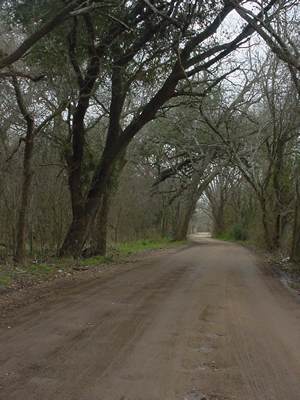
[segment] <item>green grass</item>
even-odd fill
[[[298,282],[289,282],[289,285],[292,289],[296,290],[300,290],[300,283]]]
[[[123,243],[116,246],[116,249],[118,253],[122,256],[127,256],[133,254],[142,252],[148,250],[154,250],[158,249],[174,247],[177,246],[182,245],[186,242],[182,242],[170,241],[172,240],[165,238],[167,239],[153,240],[143,240],[132,242]]]
[[[219,235],[215,235],[217,236],[215,238],[219,240],[228,241],[236,241],[232,235],[231,235],[227,232],[225,233],[223,233]]]
[[[56,266],[55,265],[39,264],[33,264],[31,265],[25,269],[27,273],[34,275],[47,275],[55,271],[56,270]]]
[[[248,240],[245,240],[237,239],[231,235],[226,233],[224,234],[218,235],[213,238],[224,241],[237,243],[239,244],[243,244],[247,245],[248,244],[252,244],[252,242]]]
[[[252,241],[248,239],[246,240],[237,239],[232,235],[228,233],[224,233],[213,237],[216,239],[223,241],[230,242],[238,244],[245,246],[253,246],[257,247],[255,243],[255,242]]]
[[[234,224],[226,231],[216,236],[216,238],[224,241],[243,242],[247,241],[248,236],[247,232],[244,227],[240,224]]]
[[[170,241],[172,240],[165,238],[167,239],[153,240],[143,240],[128,242],[121,243],[116,245],[107,252],[109,253],[105,256],[95,256],[83,259],[79,262],[81,266],[91,267],[103,264],[108,264],[112,262],[122,261],[122,259],[134,254],[137,254],[149,250],[154,250],[173,247],[185,244],[187,242]]]
[[[95,256],[81,260],[80,263],[80,265],[89,266],[96,266],[100,264],[104,264],[109,263],[113,261],[113,257],[110,255],[106,255],[108,256]]]
[[[1,276],[0,274],[0,288],[5,288],[9,286],[12,282],[12,278],[11,276],[6,274],[2,274]]]
[[[0,288],[8,288],[14,281],[29,282],[37,282],[49,280],[59,274],[74,273],[74,267],[95,267],[114,262],[121,262],[127,257],[131,255],[140,253],[144,251],[176,247],[184,244],[187,242],[180,242],[172,241],[166,238],[167,239],[153,240],[142,240],[118,244],[114,248],[110,250],[106,256],[95,256],[88,258],[77,260],[70,258],[61,259],[57,258],[52,258],[48,260],[48,263],[33,263],[26,266],[19,267],[19,266],[0,267]]]

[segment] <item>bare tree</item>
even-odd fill
[[[33,171],[32,170],[32,161],[34,146],[34,139],[55,116],[63,111],[65,105],[62,106],[53,113],[49,115],[35,127],[35,118],[26,103],[22,94],[21,88],[17,78],[13,77],[12,83],[13,82],[17,103],[20,111],[26,123],[26,130],[25,137],[20,138],[19,145],[24,141],[23,172],[21,194],[21,198],[18,215],[16,244],[15,261],[18,263],[24,263],[26,255],[26,241],[27,219],[28,210],[31,193],[31,187]],[[10,158],[14,155],[12,154]]]
[[[238,13],[246,22],[252,26],[270,48],[272,52],[288,65],[291,75],[299,95],[300,97],[300,78],[299,80],[300,66],[299,39],[299,34],[297,37],[297,30],[289,30],[288,27],[294,25],[296,28],[299,24],[299,9],[297,8],[298,2],[294,0],[283,1],[279,1],[279,10],[276,10],[275,18],[271,18],[265,14],[259,15],[244,7],[237,1],[233,0],[233,2]]]

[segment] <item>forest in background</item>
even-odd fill
[[[12,259],[22,265],[29,259],[56,255],[60,256],[105,255],[108,247],[120,242],[165,238],[184,241],[190,228],[197,229],[198,210],[208,216],[212,232],[215,236],[256,242],[273,251],[280,249],[294,260],[300,259],[299,100],[300,93],[299,6],[297,1],[263,0],[258,1],[218,0],[203,1],[183,0],[90,1],[76,0],[8,0],[1,3],[0,87],[1,91],[0,116],[0,254],[2,261]]]

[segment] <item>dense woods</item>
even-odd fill
[[[0,257],[24,264],[30,258],[51,255],[80,257],[84,254],[105,254],[108,246],[124,241],[164,237],[183,241],[190,230],[211,230],[215,236],[254,241],[273,251],[280,249],[294,259],[300,259],[300,193],[299,114],[300,80],[299,26],[300,12],[298,1],[266,0],[253,1],[227,0],[174,0],[96,1],[72,0],[8,0],[1,3],[0,85],[1,89],[0,116]]]

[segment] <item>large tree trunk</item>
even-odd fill
[[[28,124],[27,132],[25,140],[25,145],[23,163],[23,175],[22,180],[21,199],[19,211],[18,216],[17,228],[16,233],[16,250],[14,260],[18,263],[22,264],[25,262],[26,254],[26,237],[28,210],[30,199],[31,193],[32,171],[32,158],[34,142],[33,122],[32,118],[30,124]]]
[[[124,91],[122,76],[123,70],[117,65],[113,68],[112,83],[112,95],[110,109],[110,120],[107,135],[105,148],[99,165],[95,173],[87,195],[82,192],[81,178],[84,140],[83,119],[79,118],[79,127],[73,135],[73,153],[69,163],[70,171],[69,184],[71,193],[73,213],[73,218],[72,222],[60,251],[60,256],[79,256],[90,233],[90,229],[92,222],[95,218],[103,197],[107,183],[113,176],[114,165],[125,151],[133,138],[147,122],[151,121],[155,117],[156,113],[161,106],[172,97],[178,82],[182,77],[182,68],[177,63],[172,73],[162,87],[143,109],[138,118],[133,119],[126,128],[122,131],[120,121],[126,93]],[[85,114],[79,109],[81,117]]]
[[[101,164],[96,172],[89,191],[85,197],[86,198],[78,198],[75,192],[73,199],[73,219],[62,246],[60,250],[60,256],[72,256],[79,257],[82,253],[83,248],[89,236],[98,211],[103,201],[107,188],[112,180],[114,179],[115,169],[115,164],[119,162],[119,159],[125,151],[113,151],[107,146],[102,156]],[[71,195],[73,189],[70,185]]]
[[[168,206],[170,205],[165,205],[165,201],[163,198],[163,204],[161,216],[161,226],[160,233],[162,237],[166,237],[169,234],[168,229],[168,218],[167,214]]]
[[[277,146],[276,156],[273,169],[273,188],[274,192],[273,215],[273,224],[272,245],[274,249],[278,248],[280,247],[282,227],[282,204],[284,204],[284,188],[282,180],[282,174],[284,163],[284,151],[286,142],[284,137],[278,139]]]
[[[281,236],[282,229],[281,228],[281,222],[282,218],[281,213],[280,211],[277,211],[274,216],[274,229],[273,236],[272,240],[273,248],[276,249],[280,248]]]
[[[123,153],[117,162],[114,167],[111,178],[108,181],[104,192],[103,197],[100,208],[99,208],[92,236],[92,253],[99,255],[105,255],[107,248],[107,235],[109,214],[111,203],[113,198],[117,191],[120,178],[125,165],[126,164],[125,153]]]
[[[223,234],[225,229],[224,212],[224,208],[225,206],[222,200],[220,204],[218,204],[218,208],[217,210],[213,210],[213,217],[214,221],[213,230],[213,235],[217,237],[222,234]]]
[[[92,219],[92,215],[96,213],[89,214],[85,213],[85,209],[82,212],[75,215],[73,213],[73,218],[71,224],[67,233],[64,241],[59,253],[60,256],[65,257],[69,256],[80,257],[84,245],[87,239]]]
[[[186,240],[188,233],[188,231],[190,220],[194,210],[195,205],[193,202],[193,205],[189,205],[186,210],[184,210],[183,214],[180,218],[176,228],[176,233],[175,231],[174,239],[177,241],[181,241]]]
[[[272,239],[270,231],[270,224],[269,217],[266,206],[266,202],[265,198],[260,198],[259,201],[260,207],[261,205],[262,219],[262,223],[264,235],[264,238],[267,249],[271,251],[272,250],[274,249],[273,239]]]
[[[98,255],[105,256],[107,251],[107,242],[108,220],[110,206],[110,202],[112,197],[112,192],[108,189],[103,196],[102,203],[98,212],[95,225],[92,236],[91,255]]]
[[[23,160],[23,173],[22,178],[21,199],[16,230],[16,246],[14,260],[18,263],[24,263],[26,256],[26,233],[29,202],[31,193],[32,171],[32,159],[35,133],[34,124],[34,120],[32,116],[29,112],[25,103],[23,97],[17,78],[13,76],[12,82],[14,87],[17,103],[21,113],[23,116],[26,123],[26,129],[25,144]]]
[[[96,48],[92,38],[92,45],[90,48],[90,56],[87,65],[85,76],[82,76],[76,57],[76,39],[77,35],[76,22],[69,35],[69,53],[70,61],[76,74],[79,87],[79,94],[78,101],[72,116],[72,124],[70,124],[72,143],[72,153],[66,152],[65,156],[68,167],[68,181],[71,198],[73,218],[63,244],[59,252],[60,256],[73,256],[77,257],[80,255],[85,242],[88,236],[92,220],[96,215],[99,199],[93,199],[93,201],[89,201],[84,192],[83,169],[85,142],[85,117],[90,104],[90,99],[95,89],[96,82],[100,72],[101,63],[101,59],[104,49],[100,47]],[[104,185],[107,177],[105,172],[102,180]],[[88,33],[90,28],[87,28]]]

